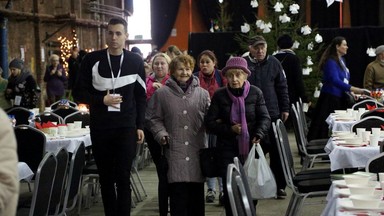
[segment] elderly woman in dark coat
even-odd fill
[[[217,135],[217,146],[219,153],[220,174],[223,180],[223,185],[226,185],[226,174],[228,164],[233,163],[233,158],[238,157],[243,164],[253,143],[259,143],[262,138],[267,134],[271,120],[266,107],[262,92],[259,88],[250,84],[247,79],[251,72],[247,69],[247,63],[245,59],[239,57],[235,57],[228,60],[222,72],[228,81],[228,85],[219,89],[214,93],[209,110],[205,118],[206,127],[209,132]],[[224,203],[227,216],[232,215],[226,187],[224,187]]]

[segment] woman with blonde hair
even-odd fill
[[[168,189],[167,172],[161,164],[161,148],[160,144],[156,141],[150,131],[150,128],[147,123],[144,129],[145,135],[145,139],[147,143],[153,160],[155,164],[159,182],[158,183],[158,194],[159,216],[167,216],[168,212],[168,201],[169,193]],[[169,65],[171,60],[167,54],[163,53],[157,53],[153,58],[152,63],[152,67],[153,73],[146,78],[147,98],[148,103],[153,103],[150,100],[153,94],[159,89],[163,87],[170,76],[169,73]],[[146,117],[147,121],[150,118],[152,110],[147,107],[146,113]]]

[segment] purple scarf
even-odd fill
[[[231,123],[236,124],[241,124],[241,133],[238,137],[238,142],[239,152],[240,156],[246,158],[249,152],[249,139],[250,141],[247,125],[245,109],[245,99],[248,95],[250,88],[250,83],[247,81],[245,81],[244,86],[244,90],[242,95],[238,97],[236,97],[230,92],[228,88],[227,87],[227,92],[233,103],[232,104],[230,117]]]

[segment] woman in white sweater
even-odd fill
[[[17,167],[18,160],[16,148],[16,140],[14,134],[13,128],[12,128],[8,117],[2,109],[0,109],[0,169],[0,215],[7,215],[11,216],[16,214],[16,209],[18,200],[19,190],[18,170]]]

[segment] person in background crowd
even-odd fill
[[[348,48],[346,38],[337,35],[331,42],[321,56],[319,63],[319,67],[322,72],[322,81],[323,85],[313,113],[312,120],[307,137],[308,141],[315,139],[329,138],[329,130],[328,125],[325,120],[334,110],[343,109],[347,109],[343,96],[347,92],[351,92],[360,94],[365,93],[363,89],[349,85],[350,74],[343,57],[347,52]]]
[[[143,59],[143,54],[139,48],[135,46],[131,48],[131,52],[135,53],[142,57]]]
[[[3,70],[0,66],[0,108],[4,109],[5,110],[12,106],[11,105],[9,101],[5,98],[5,92],[8,82],[8,80],[3,78],[2,76],[3,72]]]
[[[90,132],[92,144],[92,148],[100,179],[101,191],[104,208],[104,212],[106,216],[130,216],[131,204],[130,173],[132,165],[136,152],[137,144],[142,144],[144,140],[144,126],[146,102],[146,97],[145,74],[143,61],[138,55],[124,49],[126,40],[128,39],[127,22],[120,17],[110,18],[107,26],[106,39],[108,48],[90,53],[86,55],[81,63],[81,67],[78,81],[76,84],[76,89],[73,93],[75,100],[90,105]]]
[[[277,43],[279,50],[274,56],[279,60],[284,70],[286,76],[288,88],[289,99],[290,103],[296,103],[301,98],[304,103],[309,103],[306,93],[303,80],[301,63],[299,58],[296,55],[292,48],[293,44],[293,40],[288,34],[284,34],[278,38]]]
[[[267,43],[264,37],[258,35],[250,39],[249,52],[249,56],[244,57],[247,61],[249,70],[251,71],[251,75],[247,77],[250,84],[259,87],[263,93],[268,111],[272,122],[275,122],[278,118],[285,122],[289,115],[290,108],[289,104],[288,87],[284,71],[278,59],[273,56],[267,54]],[[264,152],[265,153],[269,152],[271,169],[275,177],[277,187],[276,198],[283,198],[287,195],[285,191],[286,183],[277,147],[277,145],[271,125],[268,135],[260,142]]]
[[[1,150],[0,159],[0,215],[9,216],[16,215],[17,204],[18,204],[19,191],[18,166],[17,146],[13,128],[11,126],[10,121],[8,117],[4,111],[0,108],[0,152]]]
[[[169,47],[168,45],[166,52],[168,56],[172,59],[182,54],[182,53],[178,47],[174,45],[170,45]]]
[[[198,77],[200,82],[200,86],[208,91],[211,98],[216,90],[220,87],[226,86],[227,82],[226,78],[222,76],[221,71],[217,69],[217,59],[214,53],[209,50],[205,50],[200,53],[198,57],[198,61],[200,71],[194,73],[194,75]],[[213,203],[215,199],[216,193],[216,178],[207,178],[207,184],[208,190],[206,196],[206,203]],[[216,146],[216,136],[208,133],[207,135],[208,141],[208,147],[212,148]],[[217,178],[219,183],[219,204],[223,205],[223,186],[221,178]]]
[[[147,78],[151,75],[153,71],[152,70],[151,66],[146,62],[144,60],[144,66],[146,77]]]
[[[8,83],[7,87],[5,91],[5,95],[6,99],[10,101],[13,106],[20,106],[26,108],[31,109],[36,107],[39,99],[36,81],[28,70],[24,69],[24,64],[21,59],[15,58],[10,62],[9,67],[11,73],[8,79]]]
[[[65,84],[67,80],[65,71],[64,67],[60,64],[60,58],[57,54],[52,54],[49,59],[51,64],[47,66],[46,71],[44,76],[44,80],[47,84],[46,88],[48,100],[47,102],[47,106],[49,106],[53,103],[60,100],[64,96],[65,92]]]
[[[170,207],[171,215],[196,216],[201,216],[205,215],[204,191],[204,178],[201,172],[199,154],[200,149],[204,148],[205,135],[204,116],[208,108],[210,100],[208,92],[199,86],[199,80],[191,74],[194,67],[194,61],[192,57],[187,55],[180,55],[172,60],[170,67],[171,78],[167,81],[165,86],[155,91],[152,97],[153,103],[151,108],[153,112],[150,119],[150,128],[156,141],[165,147],[165,153],[168,163],[168,176],[170,199]]]
[[[168,216],[168,201],[169,193],[167,175],[167,170],[165,170],[161,163],[161,147],[159,143],[155,140],[151,132],[148,120],[150,120],[152,111],[151,107],[147,107],[146,120],[147,120],[145,130],[144,129],[147,144],[156,167],[159,182],[158,183],[158,194],[159,216]],[[157,90],[164,86],[166,82],[170,77],[169,72],[169,65],[171,61],[167,54],[163,53],[157,53],[153,58],[153,62],[152,66],[153,74],[146,78],[147,94],[147,101],[149,101],[156,90]]]
[[[368,64],[365,71],[364,80],[364,88],[370,90],[374,90],[382,88],[384,88],[384,45],[381,45],[376,48],[375,52],[376,56],[375,60]]]
[[[72,91],[74,86],[77,79],[79,68],[79,48],[75,46],[73,48],[72,46],[72,51],[71,56],[67,59],[68,67],[68,90],[71,91]]]
[[[226,184],[227,168],[228,164],[233,163],[233,158],[238,157],[243,165],[253,144],[258,143],[267,135],[271,122],[263,96],[262,92],[258,87],[251,85],[247,79],[251,72],[248,68],[246,60],[240,57],[233,57],[228,60],[225,67],[222,69],[222,73],[228,81],[228,85],[219,89],[214,93],[209,110],[205,118],[205,124],[208,132],[217,135],[217,140],[216,144],[219,157],[218,162],[221,166],[219,171],[225,186]],[[231,216],[232,214],[226,186],[224,188],[224,203],[226,216]]]

